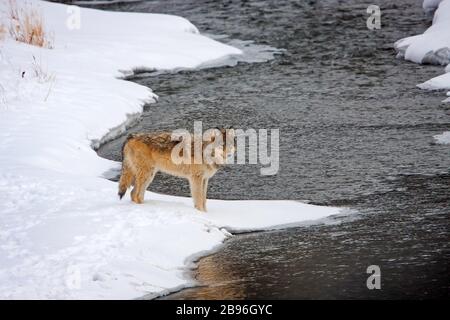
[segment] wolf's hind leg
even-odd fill
[[[138,196],[141,203],[145,200],[144,199],[145,192],[149,186],[152,182],[157,172],[157,170],[153,168],[152,168],[148,171],[146,180],[142,183],[140,190],[139,188],[139,192]]]
[[[121,200],[125,194],[129,186],[133,184],[133,173],[132,171],[126,163],[123,163],[122,167],[122,171],[119,182],[119,189],[118,194]]]
[[[146,190],[152,181],[156,173],[156,171],[153,167],[148,169],[140,170],[136,176],[135,181],[135,185],[131,193],[132,200],[136,203],[140,204],[144,202],[144,195]]]

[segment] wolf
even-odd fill
[[[175,139],[172,132],[130,134],[124,144],[122,150],[123,161],[118,194],[121,200],[128,188],[132,185],[131,197],[132,201],[139,204],[143,203],[145,191],[149,186],[158,171],[189,180],[191,195],[196,209],[206,212],[206,204],[208,181],[226,162],[230,156],[234,156],[236,140],[233,129],[216,129],[214,134],[206,144],[201,140],[201,161],[195,161],[195,139],[192,134],[184,141],[179,137]],[[205,161],[205,148],[213,149],[215,161]],[[179,144],[188,142],[188,149],[183,149],[179,152]],[[179,154],[185,161],[180,163],[173,154]],[[231,141],[227,139],[231,139],[232,143],[220,143],[220,141]]]

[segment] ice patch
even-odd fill
[[[276,56],[282,54],[287,51],[285,49],[281,49],[266,45],[258,44],[251,40],[230,39],[227,35],[222,35],[204,34],[208,37],[217,41],[220,41],[224,43],[240,50],[238,54],[230,54],[217,59],[210,60],[197,66],[194,68],[173,68],[168,70],[147,68],[143,67],[135,68],[131,74],[127,74],[126,79],[130,80],[169,73],[175,73],[188,70],[197,70],[222,67],[231,67],[235,66],[239,63],[260,63],[269,61],[275,59]]]
[[[286,50],[277,48],[267,45],[257,44],[251,40],[247,40],[231,39],[226,35],[214,35],[210,34],[206,35],[213,39],[227,44],[240,49],[242,53],[239,55],[231,55],[225,58],[222,62],[222,66],[234,66],[240,63],[255,63],[266,62],[275,58],[276,54],[277,55],[283,54]],[[206,63],[201,66],[205,68],[209,67],[209,63]]]
[[[402,39],[396,42],[394,46],[398,53],[397,57],[412,61],[418,63],[429,64],[448,65],[450,61],[450,0],[434,1],[430,1],[424,0],[423,5],[424,9],[429,10],[437,9],[434,14],[432,26],[422,34]],[[418,85],[419,88],[430,90],[450,89],[450,77],[447,73],[424,82]],[[450,71],[447,66],[446,72]],[[443,101],[448,102],[449,98]]]
[[[433,136],[437,142],[437,143],[442,144],[450,144],[450,131],[447,131],[441,134]]]

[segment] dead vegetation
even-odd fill
[[[17,41],[45,48],[52,48],[52,43],[49,33],[46,31],[43,16],[39,11],[28,4],[23,4],[20,8],[17,4],[16,0],[9,0],[9,16],[10,20],[9,31],[10,36]]]
[[[0,22],[0,41],[2,41],[5,37],[7,32],[7,28],[2,24]]]

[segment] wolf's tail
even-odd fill
[[[127,143],[132,136],[133,135],[129,135],[122,148],[122,169],[121,176],[119,182],[119,187],[118,194],[121,200],[125,194],[128,188],[132,185],[133,181],[134,175],[131,168],[130,167],[130,160],[128,155],[127,154]]]

